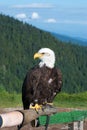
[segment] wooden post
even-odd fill
[[[84,127],[83,123],[84,125],[84,121],[80,121],[79,120],[78,125],[79,130],[83,130],[83,125]]]
[[[68,130],[83,130],[83,121],[76,121],[78,122],[73,122],[69,124],[68,125]]]

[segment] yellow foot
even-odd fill
[[[38,113],[38,110],[42,109],[42,105],[36,104],[35,105],[35,106],[30,105],[30,108],[33,109],[35,109]]]

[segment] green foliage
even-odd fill
[[[0,108],[3,107],[17,107],[22,106],[21,95],[22,94],[17,94],[16,92],[12,93],[10,93],[4,90],[3,90],[1,91],[0,92]]]
[[[58,94],[54,101],[54,105],[58,107],[62,107],[67,108],[65,107],[78,108],[87,108],[87,91],[83,93],[74,94],[62,93]],[[22,105],[21,94],[17,94],[16,92],[12,93],[10,93],[4,90],[0,91],[0,108],[5,107],[22,107]]]
[[[76,94],[62,93],[58,94],[54,101],[54,104],[57,106],[66,107],[70,107],[77,108],[75,107],[82,108],[87,108],[87,91],[85,92],[84,92]]]
[[[65,100],[78,101],[82,102],[83,101],[87,101],[87,91],[85,92],[84,92],[76,94],[62,93],[58,94],[56,98],[55,97],[55,101],[59,100],[60,98],[61,101]]]
[[[1,14],[0,17],[0,83],[6,91],[11,92],[9,93],[16,91],[14,92],[20,93],[21,91],[21,89],[22,83],[26,74],[28,70],[36,64],[38,63],[38,61],[34,61],[33,56],[34,53],[39,49],[43,47],[49,47],[55,51],[56,55],[56,66],[58,66],[61,70],[63,74],[63,86],[62,91],[70,93],[74,93],[86,91],[87,89],[87,47],[77,46],[79,45],[74,45],[70,43],[67,44],[58,40],[49,33],[36,28],[31,25],[19,21],[7,16]]]

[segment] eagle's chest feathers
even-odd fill
[[[46,85],[51,85],[55,78],[53,71],[53,69],[50,69],[46,67],[45,67],[41,69],[41,81],[44,82],[45,86]],[[47,87],[48,86],[46,86],[46,87]]]
[[[48,81],[48,84],[52,83],[53,79],[51,77]]]
[[[34,91],[34,97],[36,102],[36,99],[39,103],[46,102],[52,102],[53,99],[56,94],[57,83],[56,80],[57,76],[56,78],[56,70],[55,72],[56,69],[55,68],[51,69],[48,68],[44,66],[44,67],[38,69],[38,73],[37,74],[38,78],[38,82],[37,83],[33,83],[35,84]]]

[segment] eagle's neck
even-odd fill
[[[44,65],[49,68],[51,69],[54,68],[54,64],[51,62],[47,62],[45,64],[42,60],[39,64],[39,66],[40,68],[44,66]]]

